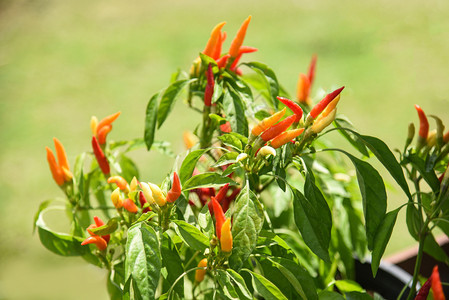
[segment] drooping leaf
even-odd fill
[[[363,155],[367,157],[369,157],[369,153],[365,145],[361,140],[359,136],[353,133],[355,130],[352,124],[347,118],[339,116],[334,121],[340,133]],[[344,129],[347,128],[351,129],[351,131],[347,130]]]
[[[182,184],[184,184],[192,175],[194,171],[196,165],[201,156],[209,149],[198,149],[200,150],[195,150],[189,153],[183,161],[180,170],[179,174],[179,178]]]
[[[199,229],[192,225],[184,221],[180,220],[176,220],[172,221],[177,225],[177,230],[179,233],[179,235],[185,242],[188,245],[192,248],[198,251],[203,251],[209,247],[209,240]]]
[[[279,85],[275,74],[273,70],[266,65],[262,63],[256,62],[245,63],[244,65],[248,66],[259,74],[263,78],[265,85],[266,93],[262,93],[267,99],[272,107],[276,110],[278,109],[278,102],[276,98],[279,94]]]
[[[107,223],[99,227],[89,229],[97,235],[101,235],[99,236],[111,234],[117,230],[118,226],[119,219],[117,218],[111,218],[113,219],[109,219]]]
[[[176,280],[184,271],[182,260],[181,260],[177,249],[170,238],[167,233],[163,233],[161,241],[161,250],[162,264],[167,270],[167,275],[166,279],[170,285],[174,284]],[[175,285],[174,289],[182,298],[184,295],[184,282],[181,280]]]
[[[400,208],[392,211],[386,214],[384,219],[380,225],[375,236],[373,249],[372,256],[372,261],[371,266],[373,274],[373,277],[375,277],[379,266],[381,258],[384,252],[392,233],[395,222],[400,209]]]
[[[129,228],[126,245],[125,277],[128,281],[131,277],[134,294],[133,296],[140,295],[142,299],[154,299],[160,276],[160,271],[162,267],[160,248],[160,244],[158,236],[154,229],[144,223],[138,223]]]
[[[229,259],[229,264],[234,270],[238,270],[242,267],[243,263],[249,256],[256,247],[257,237],[262,227],[264,220],[263,210],[256,196],[250,189],[248,182],[242,189],[238,197],[235,201],[233,221],[232,227],[233,245],[232,253]]]
[[[226,271],[229,275],[235,285],[238,289],[239,290],[237,290],[242,300],[243,299],[253,299],[253,298],[245,282],[245,281],[241,275],[232,269],[227,269]]]
[[[154,141],[156,126],[157,122],[158,102],[159,97],[160,93],[157,93],[151,97],[147,105],[146,112],[145,120],[145,124],[144,139],[148,150],[150,150],[152,145]]]

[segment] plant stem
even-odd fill
[[[425,239],[427,234],[426,229],[427,229],[427,225],[422,229],[424,229],[424,233],[423,231],[419,236],[419,245],[417,257],[416,259],[414,271],[412,284],[410,288],[410,292],[408,296],[407,300],[412,300],[416,293],[416,286],[420,269],[422,261],[424,244]]]

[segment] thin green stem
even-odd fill
[[[410,288],[410,292],[408,296],[407,300],[412,300],[416,293],[416,286],[418,279],[419,272],[421,267],[422,259],[423,255],[424,241],[426,237],[427,233],[426,229],[427,229],[428,222],[427,221],[424,228],[424,232],[422,232],[419,236],[419,245],[418,252],[415,265],[413,277],[412,284]]]

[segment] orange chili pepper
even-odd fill
[[[313,54],[311,62],[309,66],[308,77],[309,83],[310,85],[309,90],[313,83],[315,76],[316,66],[317,56]]]
[[[54,181],[60,186],[64,184],[64,177],[63,172],[61,168],[57,163],[53,153],[51,149],[47,147],[46,146],[47,155],[47,159]]]
[[[121,112],[120,111],[116,113],[108,116],[104,118],[100,121],[96,127],[96,130],[97,136],[104,126],[106,126],[110,125],[120,116]]]
[[[207,269],[205,269],[207,266],[207,259],[205,258],[199,262],[198,267],[202,268],[204,269],[197,269],[195,273],[195,280],[198,282],[202,282],[204,279]]]
[[[264,131],[271,126],[278,122],[286,112],[286,108],[284,108],[284,109],[276,113],[271,116],[264,119],[260,122],[252,129],[251,134],[254,136],[258,136]]]
[[[301,135],[304,130],[304,128],[299,128],[301,129],[295,129],[283,132],[274,139],[271,142],[271,147],[275,149],[276,149],[289,142],[296,138],[297,136]]]
[[[297,116],[293,115],[286,118],[282,121],[272,126],[263,132],[260,137],[266,142],[269,141],[277,136],[283,132],[295,121],[296,117]]]
[[[299,76],[297,84],[297,100],[301,103],[309,104],[309,97],[310,83],[309,79],[306,75],[301,73]]]
[[[102,145],[106,143],[106,138],[108,134],[112,129],[112,125],[105,125],[99,130],[97,134],[98,140],[100,145]]]
[[[221,238],[221,229],[225,221],[225,216],[223,210],[221,206],[217,201],[215,197],[212,196],[211,199],[212,204],[216,222],[216,234],[219,239]]]
[[[294,123],[298,123],[301,119],[303,114],[303,111],[301,107],[296,103],[286,98],[277,96],[279,97],[276,98],[280,101],[290,109],[292,110],[296,117]]]
[[[138,208],[137,206],[132,199],[128,198],[123,201],[123,207],[128,211],[132,213],[136,213],[138,212]]]
[[[202,53],[210,57],[214,56],[214,50],[216,47],[217,43],[221,37],[221,31],[222,27],[227,23],[225,22],[221,22],[214,27],[212,31],[209,39],[205,48]]]
[[[229,51],[229,55],[230,53],[231,57],[236,58],[239,54],[240,47],[242,46],[246,33],[249,24],[251,19],[250,15],[243,23],[240,28],[232,42]]]
[[[110,171],[110,169],[108,161],[101,148],[96,137],[94,135],[92,138],[92,145],[93,151],[100,168],[105,175],[109,175]]]
[[[180,197],[181,193],[181,186],[179,178],[176,172],[174,172],[173,177],[173,181],[172,186],[170,190],[167,194],[166,201],[170,203],[172,203],[174,202]]]
[[[95,244],[99,250],[103,251],[104,250],[107,248],[107,243],[102,237],[97,235],[93,235],[85,239],[81,244],[82,245],[91,244]]]
[[[235,71],[238,63],[240,60],[243,54],[248,53],[250,53],[258,51],[258,49],[253,47],[246,46],[242,46],[241,48],[240,46],[239,52],[237,56],[232,63],[230,67],[230,70]]]
[[[227,32],[223,32],[219,35],[218,40],[213,51],[212,58],[217,61],[218,64],[218,59],[219,59],[221,55],[223,42],[225,41],[227,36],[226,33]]]
[[[433,269],[432,276],[431,274],[432,279],[431,282],[431,286],[433,293],[434,300],[445,300],[445,296],[443,291],[440,279],[440,277],[438,269],[438,265],[436,265]]]
[[[57,157],[58,158],[59,166],[68,170],[70,170],[69,164],[65,150],[62,144],[57,138],[53,138],[54,143]]]
[[[224,55],[218,59],[217,60],[217,65],[219,68],[223,68],[226,67],[228,61],[230,57],[230,56],[231,55],[228,54]]]
[[[338,96],[344,88],[344,86],[328,94],[317,104],[313,107],[309,114],[312,119],[314,119],[326,108],[328,104]]]
[[[166,203],[166,198],[163,193],[161,189],[155,184],[149,182],[148,185],[150,187],[154,201],[161,207],[165,205]]]
[[[223,252],[230,252],[232,249],[233,243],[233,239],[231,231],[231,219],[229,218],[228,217],[222,226],[221,231],[220,245]]]
[[[115,176],[109,177],[107,181],[110,185],[110,183],[115,183],[120,189],[121,190],[125,191],[125,193],[129,192],[129,186],[127,182],[123,177],[117,175]]]

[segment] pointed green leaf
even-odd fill
[[[161,246],[161,250],[162,264],[167,270],[167,275],[166,279],[170,286],[174,284],[177,278],[182,275],[184,271],[183,264],[176,247],[166,232],[162,235]],[[184,297],[184,283],[182,279],[175,285],[174,289],[180,296]]]
[[[263,94],[267,99],[272,107],[276,110],[278,109],[278,102],[276,98],[279,94],[279,85],[275,74],[273,70],[266,65],[262,63],[256,62],[245,63],[244,65],[248,66],[259,74],[264,79],[265,87],[267,92]]]
[[[237,291],[239,292],[241,299],[253,299],[253,298],[247,286],[245,281],[241,275],[232,269],[227,269],[226,271],[229,275],[235,285],[238,289]]]
[[[246,118],[245,113],[246,108],[242,100],[238,94],[231,90],[228,90],[228,92],[224,94],[223,101],[223,105],[227,120],[229,120],[232,130],[233,131],[246,136],[248,135],[248,122]]]
[[[199,251],[203,251],[209,247],[209,240],[199,229],[192,225],[184,221],[180,220],[176,220],[172,221],[177,225],[177,231],[179,232],[179,236],[184,240],[187,245],[195,250]]]
[[[155,93],[150,99],[147,105],[146,112],[145,120],[145,124],[144,139],[148,150],[150,150],[152,145],[154,141],[156,126],[157,120],[158,104],[158,100],[160,93]]]
[[[200,158],[208,149],[198,149],[200,150],[195,150],[190,152],[185,158],[182,163],[179,174],[179,178],[181,182],[182,186],[189,178],[191,178],[197,163]]]
[[[218,187],[228,183],[232,185],[234,185],[237,183],[228,177],[219,175],[220,174],[209,172],[211,173],[205,173],[197,175],[192,177],[188,180],[185,183],[182,187],[183,191],[204,187]]]
[[[253,286],[256,291],[265,299],[270,300],[280,300],[284,299],[287,300],[287,299],[277,287],[270,281],[261,275],[251,271],[247,269],[243,269],[243,271],[245,271],[252,275],[253,282]]]

